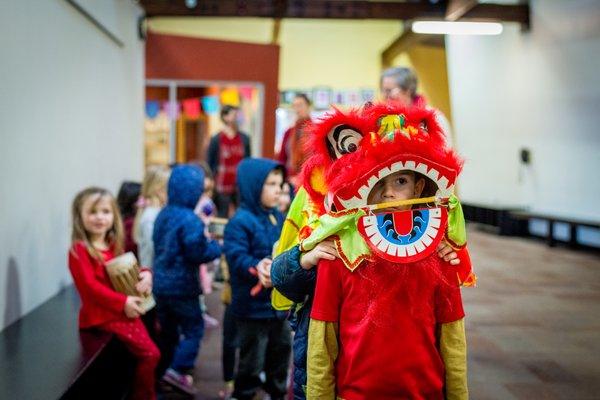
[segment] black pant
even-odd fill
[[[291,331],[287,320],[237,320],[238,332],[240,339],[240,359],[233,397],[239,400],[247,400],[252,399],[262,384],[259,374],[264,371],[267,378],[263,388],[270,396],[272,400],[284,399],[287,390],[286,385],[291,349]]]
[[[194,368],[200,345],[201,340],[204,334],[204,322],[197,297],[187,298],[174,298],[155,296],[157,315],[161,326],[159,346],[161,353],[161,362],[158,368],[161,374],[169,367],[180,373],[187,373]]]
[[[239,347],[239,341],[235,317],[231,311],[230,305],[226,305],[223,320],[223,331],[222,354],[223,377],[225,382],[233,380],[235,376],[236,354]]]
[[[237,196],[235,193],[231,194],[227,194],[215,193],[214,198],[215,205],[217,209],[217,216],[220,218],[229,218],[229,212],[230,204],[232,204],[235,210],[237,206]]]

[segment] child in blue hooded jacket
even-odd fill
[[[270,299],[272,288],[270,277],[271,258],[273,246],[279,237],[283,222],[283,217],[277,209],[284,177],[283,166],[271,160],[252,158],[246,158],[239,164],[237,172],[237,184],[240,196],[240,207],[225,228],[224,239],[224,250],[230,270],[230,280],[232,288],[232,297],[231,310],[236,319],[240,343],[240,358],[233,396],[239,400],[252,399],[261,385],[273,400],[283,399],[286,392],[287,371],[291,349],[291,332],[285,313],[276,311],[272,308]],[[265,372],[266,380],[263,386],[259,374]]]
[[[221,251],[217,242],[207,239],[205,235],[205,226],[199,217],[194,213],[194,209],[204,189],[204,173],[198,166],[183,165],[174,168],[168,182],[168,203],[157,216],[154,226],[153,238],[155,253],[153,286],[157,307],[157,314],[161,326],[160,345],[163,358],[161,362],[163,370],[166,366],[170,365],[163,377],[164,380],[189,393],[195,393],[192,377],[188,373],[194,366],[199,350],[200,341],[204,332],[204,324],[199,302],[201,291],[199,283],[199,264],[208,262],[220,257]]]

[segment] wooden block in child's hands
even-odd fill
[[[119,292],[131,296],[137,296],[141,297],[143,301],[141,307],[146,311],[152,309],[156,304],[152,294],[144,295],[140,294],[136,289],[136,285],[139,281],[140,269],[135,255],[131,252],[126,253],[116,257],[106,263],[106,269],[114,289]]]
[[[223,238],[224,234],[225,227],[228,222],[228,220],[224,218],[213,218],[209,224],[208,227],[208,231],[213,237],[218,238]]]

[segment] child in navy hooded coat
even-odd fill
[[[220,257],[221,252],[218,244],[206,238],[204,224],[193,211],[204,189],[204,173],[198,166],[182,165],[173,169],[168,184],[168,201],[157,217],[154,226],[153,238],[155,251],[153,287],[157,305],[157,313],[161,326],[161,346],[163,357],[163,370],[169,362],[170,367],[162,378],[190,394],[194,392],[191,376],[186,374],[194,367],[204,329],[204,324],[199,302],[201,291],[199,283],[199,265]]]
[[[285,314],[274,310],[271,306],[271,294],[270,269],[273,246],[279,237],[283,222],[283,217],[277,208],[284,174],[282,166],[274,161],[265,159],[247,158],[239,164],[237,172],[237,184],[240,196],[240,207],[225,228],[224,239],[224,250],[230,270],[230,280],[232,288],[232,297],[231,310],[236,319],[240,341],[240,358],[233,397],[241,400],[252,399],[261,385],[272,399],[283,399],[286,392],[287,371],[291,349],[291,331]],[[265,371],[266,381],[263,386],[259,374]]]

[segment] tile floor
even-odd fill
[[[573,251],[563,248],[549,248],[541,241],[499,236],[479,231],[476,227],[470,227],[470,251],[479,280],[476,288],[463,288],[463,297],[467,314],[467,332],[469,351],[469,383],[472,400],[544,400],[567,399],[571,400],[600,399],[600,254],[591,252]],[[219,328],[206,331],[195,376],[199,392],[195,399],[218,399],[217,392],[221,388],[220,345],[221,332]],[[210,312],[217,317],[223,313],[217,292],[209,296],[207,301]]]

